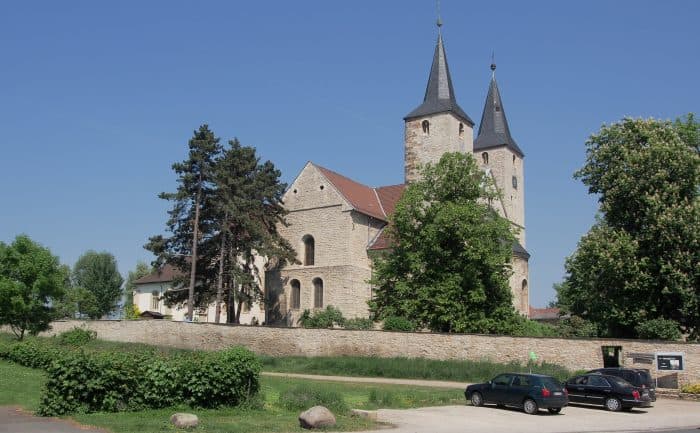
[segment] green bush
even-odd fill
[[[328,305],[325,310],[322,310],[311,313],[308,309],[304,311],[298,321],[301,326],[305,328],[332,328],[336,326],[341,327],[345,325],[345,319],[340,311],[331,305]]]
[[[286,390],[279,395],[279,404],[287,410],[302,411],[318,405],[324,406],[333,412],[341,414],[347,412],[348,408],[341,394],[335,391],[323,390],[308,384],[306,385],[299,385]]]
[[[383,324],[383,329],[389,331],[404,331],[411,332],[416,330],[416,324],[408,319],[403,317],[393,316],[384,319]]]
[[[509,334],[515,336],[540,337],[553,337],[558,336],[558,330],[553,326],[548,324],[542,323],[522,317],[521,317],[514,326],[513,332]]]
[[[0,354],[4,358],[20,365],[32,368],[46,369],[51,365],[53,361],[61,358],[67,352],[50,345],[43,344],[39,341],[34,339],[25,339],[25,340],[11,344],[5,349]]]
[[[595,337],[599,334],[595,324],[578,316],[572,316],[567,318],[562,319],[556,326],[559,336],[566,338],[573,337]]]
[[[73,413],[112,412],[165,407],[180,404],[211,408],[239,405],[255,395],[259,389],[260,362],[253,353],[241,346],[218,352],[193,352],[168,357],[154,352],[130,353],[108,352],[90,352],[74,349],[47,368],[48,377],[45,390],[38,413],[45,416],[53,416]]]
[[[57,339],[58,339],[59,344],[63,345],[76,346],[82,346],[88,343],[92,340],[95,340],[97,336],[96,332],[85,328],[75,327],[72,329],[64,332],[58,335]]]
[[[344,328],[352,330],[368,330],[373,329],[373,320],[366,318],[353,318],[345,320]]]
[[[639,338],[646,339],[673,340],[679,340],[682,336],[677,321],[660,318],[643,322],[636,326],[636,330],[638,334]]]

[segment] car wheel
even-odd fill
[[[481,406],[484,404],[483,397],[480,392],[473,392],[471,396],[471,404],[474,406]]]
[[[610,397],[612,398],[607,398],[605,401],[605,406],[607,410],[615,412],[621,410],[622,406],[620,401],[616,398]]]
[[[560,413],[562,408],[548,408],[548,411],[553,414],[557,414]]]
[[[529,398],[524,401],[523,406],[524,411],[528,414],[534,415],[538,412],[538,408],[537,403],[533,400]]]

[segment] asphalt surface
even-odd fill
[[[105,430],[93,429],[83,426],[71,421],[55,418],[47,418],[34,416],[22,410],[21,408],[12,406],[0,406],[0,433],[105,433]]]

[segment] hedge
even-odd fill
[[[44,416],[53,416],[73,413],[112,412],[159,408],[182,404],[194,407],[215,408],[221,406],[234,406],[243,403],[258,392],[261,363],[253,353],[240,346],[217,352],[196,352],[167,356],[149,351],[139,353],[103,352],[88,352],[78,348],[64,348],[28,341],[10,344],[0,344],[0,357],[25,366],[44,369],[48,376],[38,413]]]

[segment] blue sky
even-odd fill
[[[236,137],[278,166],[289,183],[308,159],[374,187],[403,182],[403,117],[422,101],[436,39],[434,0],[350,2],[320,1],[234,1],[3,2],[0,11],[0,241],[8,241],[25,232],[70,265],[87,249],[113,252],[124,275],[138,262],[153,259],[142,247],[149,236],[163,231],[168,207],[156,194],[176,188],[170,165],[186,156],[188,137],[203,122],[224,139]],[[460,105],[478,124],[489,81],[491,52],[496,51],[497,76],[512,134],[525,153],[527,247],[532,255],[530,267],[531,304],[542,307],[555,296],[551,286],[563,277],[563,262],[593,222],[598,203],[571,174],[583,164],[585,139],[602,126],[627,116],[669,119],[698,110],[699,88],[700,1],[493,1],[469,2],[442,0],[443,33],[454,86]]]

